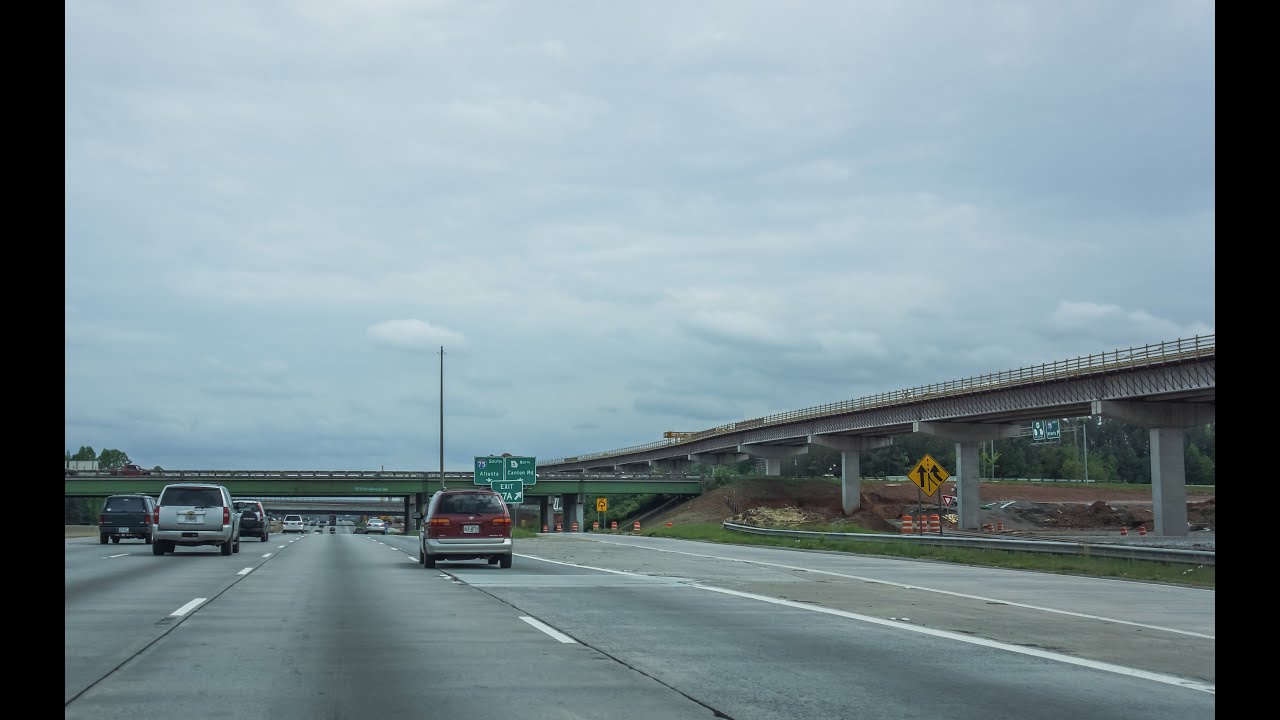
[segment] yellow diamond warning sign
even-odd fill
[[[908,473],[908,477],[928,496],[932,496],[936,491],[950,476],[949,472],[929,455],[925,454],[912,470]]]

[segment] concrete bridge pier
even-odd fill
[[[979,443],[983,441],[1013,437],[1019,433],[1019,426],[1010,424],[952,423],[946,422],[916,421],[914,425],[914,432],[922,432],[946,439],[956,440],[956,467],[954,475],[957,491],[957,525],[959,529],[976,531],[980,530],[980,501]]]
[[[1185,428],[1215,423],[1215,405],[1204,403],[1159,403],[1099,400],[1092,403],[1092,413],[1122,420],[1149,429],[1153,509],[1155,524],[1154,534],[1158,536],[1186,536],[1189,532],[1186,509],[1185,470]]]
[[[549,532],[554,531],[554,514],[552,496],[538,496],[540,526],[545,526]],[[541,527],[537,528],[540,532]]]
[[[860,437],[833,435],[808,435],[807,443],[835,449],[841,451],[841,481],[842,511],[847,515],[860,509],[860,454],[865,451],[891,445],[892,437]]]
[[[578,494],[563,494],[562,499],[563,515],[562,528],[563,532],[572,532],[572,523],[577,521],[579,532],[583,531],[583,518],[584,520],[582,495]]]
[[[781,476],[781,467],[782,459],[808,453],[808,445],[796,446],[788,446],[753,444],[744,444],[736,446],[738,453],[765,459],[766,476]]]

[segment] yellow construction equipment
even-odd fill
[[[663,435],[664,438],[673,439],[682,439],[697,434],[694,432],[666,431]]]

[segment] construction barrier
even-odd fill
[[[913,534],[913,518],[909,515],[903,515],[901,519],[902,522],[900,530],[902,534]]]
[[[940,534],[941,532],[940,516],[937,514],[930,514],[928,518],[927,532],[933,534]]]
[[[616,520],[611,522],[611,530],[616,530],[618,529],[618,525]]]

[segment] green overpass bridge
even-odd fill
[[[413,527],[412,520],[421,515],[431,494],[442,488],[455,489],[478,487],[473,481],[473,472],[424,472],[352,471],[272,471],[184,470],[157,472],[143,476],[118,476],[106,471],[79,472],[64,477],[65,497],[105,497],[115,494],[139,493],[157,496],[167,484],[182,482],[203,482],[225,485],[235,498],[335,498],[335,509],[343,498],[403,498],[404,527]],[[615,495],[649,494],[695,496],[702,493],[701,477],[685,475],[622,475],[615,473],[594,474],[576,473],[539,473],[537,483],[524,486],[524,504],[538,504],[542,526],[555,527],[554,498],[559,498],[566,531],[577,521],[579,529],[585,529],[584,507],[589,504],[594,508],[595,499]]]

